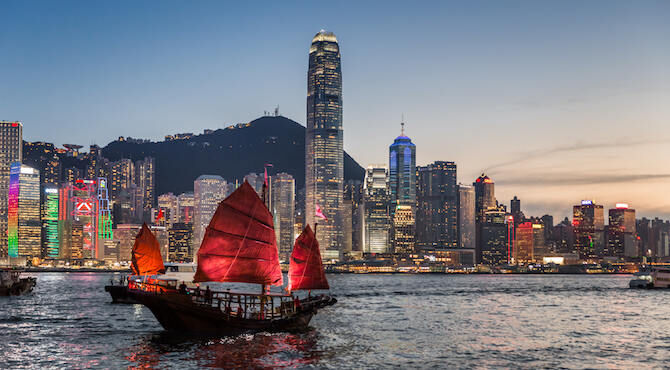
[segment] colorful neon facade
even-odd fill
[[[8,194],[8,253],[9,257],[16,258],[18,257],[18,211],[19,183],[21,166],[21,162],[15,162],[11,164],[10,171],[10,182]]]
[[[57,188],[46,188],[44,192],[45,202],[45,210],[43,218],[44,230],[44,235],[46,254],[46,258],[58,258],[59,256],[60,246],[58,224],[59,214],[59,192]]]

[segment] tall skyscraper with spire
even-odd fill
[[[307,97],[306,165],[306,200],[305,204],[306,222],[314,226],[315,221],[320,221],[317,237],[322,250],[322,258],[333,258],[343,247],[343,223],[342,216],[344,172],[342,114],[342,81],[339,46],[336,37],[333,33],[322,30],[314,36],[309,53]],[[317,204],[329,219],[326,223],[315,218]]]
[[[389,148],[389,181],[391,196],[392,207],[391,212],[394,213],[396,205],[411,205],[414,209],[416,202],[416,146],[412,143],[410,138],[404,134],[404,119],[401,123],[401,135],[397,137]]]

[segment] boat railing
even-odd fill
[[[188,295],[193,302],[199,305],[217,309],[223,312],[230,318],[238,318],[262,320],[272,320],[286,318],[292,316],[303,308],[309,307],[312,301],[308,299],[301,301],[297,296],[280,294],[262,294],[222,291],[215,291],[197,288],[186,288],[182,286],[177,286],[177,280],[161,280],[152,279],[145,281],[137,281],[129,280],[129,288],[149,293],[159,294],[170,292]]]

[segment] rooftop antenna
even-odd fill
[[[404,136],[404,128],[405,124],[404,119],[404,114],[405,113],[401,114],[401,136]]]
[[[275,117],[279,116],[279,106],[278,104],[274,111],[274,115]]]

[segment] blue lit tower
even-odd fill
[[[314,36],[309,53],[309,63],[307,81],[307,110],[306,147],[306,172],[305,176],[306,196],[305,208],[306,222],[313,225],[316,220],[314,215],[318,204],[328,218],[328,222],[320,222],[317,237],[323,251],[322,258],[336,258],[343,245],[343,222],[342,218],[344,170],[343,165],[342,92],[342,79],[340,63],[340,52],[338,42],[334,34],[322,30]]]
[[[389,148],[389,181],[391,196],[391,213],[394,214],[395,210],[398,205],[410,205],[414,210],[416,203],[416,146],[411,141],[411,139],[404,134],[404,121],[401,124],[401,135],[396,138],[394,142]]]

